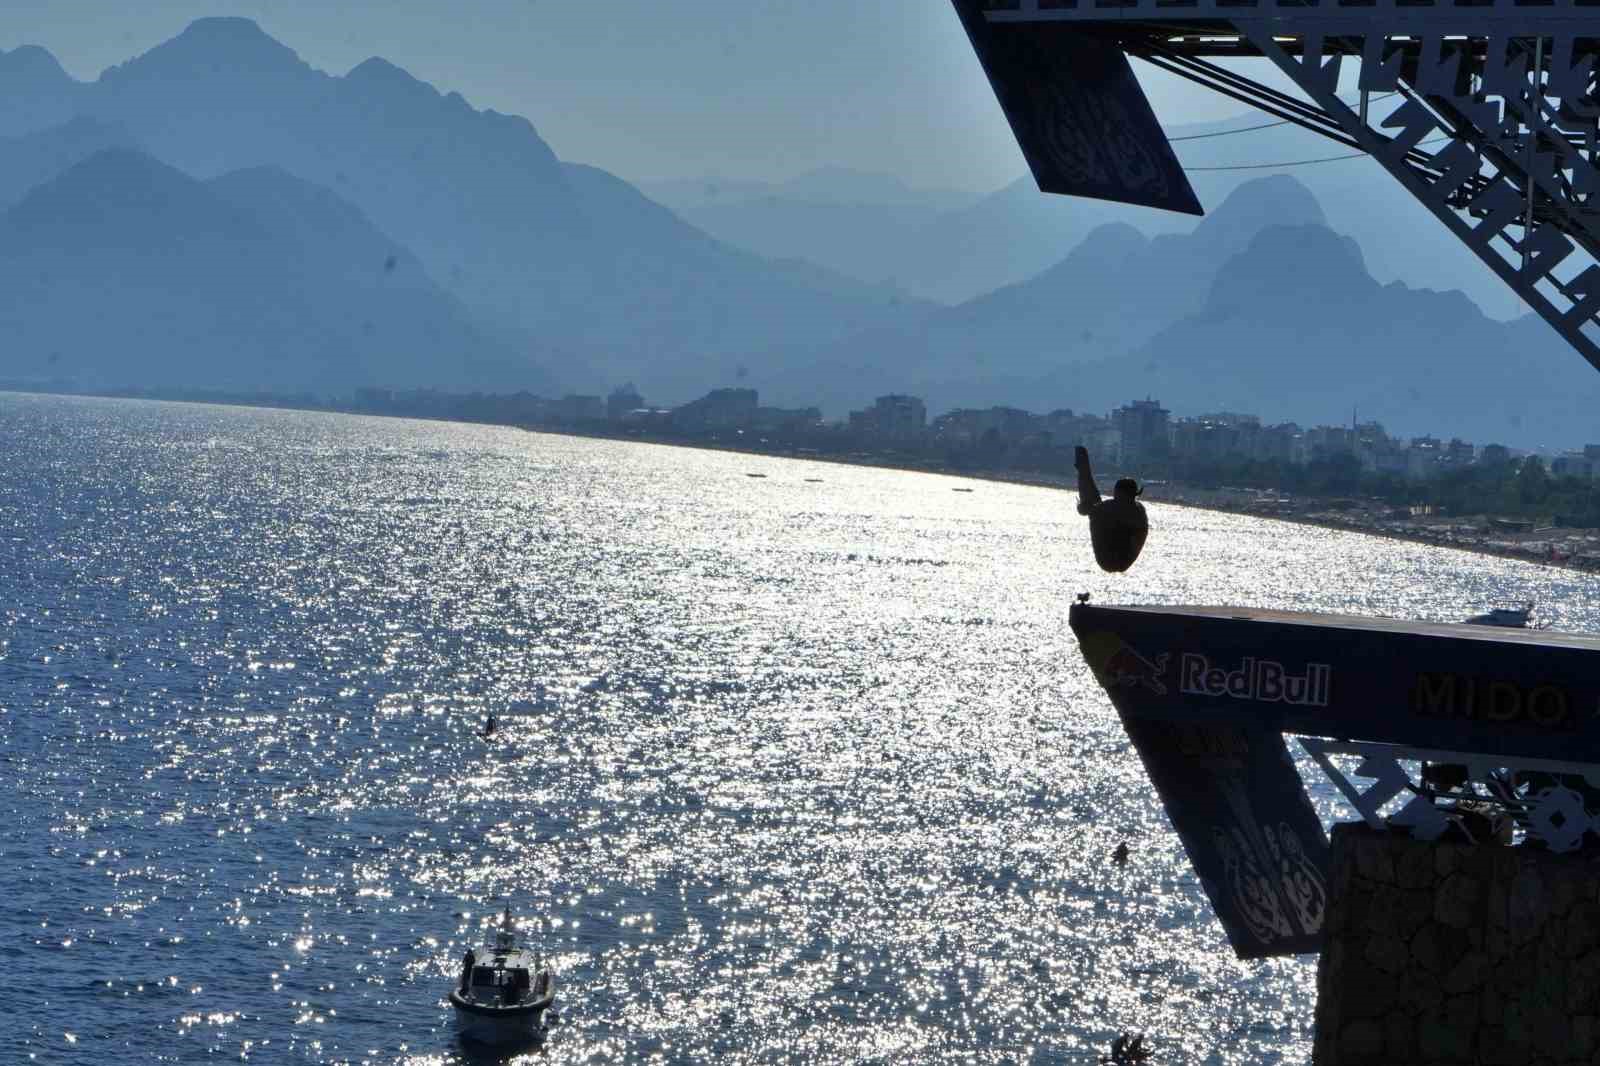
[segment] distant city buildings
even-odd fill
[[[613,421],[619,421],[647,410],[645,401],[633,383],[629,382],[613,390],[606,399],[606,417]]]
[[[920,442],[927,427],[926,407],[920,398],[906,395],[892,394],[878,397],[871,408],[849,413],[848,427],[851,432],[892,442],[909,443]]]
[[[1557,476],[1573,476],[1588,479],[1593,479],[1600,475],[1600,445],[1586,445],[1580,452],[1566,452],[1552,461],[1550,472]]]
[[[757,390],[747,388],[719,388],[699,399],[671,410],[669,419],[673,428],[692,433],[746,430],[769,433],[796,433],[813,431],[822,425],[821,409],[813,407],[792,409],[760,406]]]
[[[758,405],[757,390],[745,388],[721,388],[712,390],[704,397],[673,409],[670,422],[676,427],[689,430],[708,430],[741,428],[752,422]]]
[[[602,399],[597,395],[569,394],[551,403],[550,416],[558,421],[575,423],[580,422],[597,421],[605,417],[606,409]]]
[[[759,405],[749,427],[759,432],[774,434],[800,434],[813,432],[822,429],[823,419],[820,409],[815,407],[797,408],[783,408]]]
[[[1169,412],[1156,401],[1148,398],[1142,401],[1137,400],[1115,411],[1111,417],[1120,434],[1121,449],[1120,460],[1124,466],[1136,467],[1156,461],[1164,461],[1171,453],[1171,442],[1169,434]]]
[[[1478,461],[1485,466],[1501,466],[1509,464],[1511,457],[1510,451],[1504,444],[1492,443],[1484,446]]]
[[[1038,417],[1022,409],[1000,406],[983,409],[958,409],[940,416],[931,423],[931,432],[935,441],[946,444],[963,445],[1015,445],[1042,431],[1033,424]]]
[[[1175,419],[1153,396],[1133,401],[1102,416],[1058,409],[1040,415],[1017,407],[957,408],[929,419],[923,398],[904,394],[884,394],[842,422],[826,422],[819,409],[762,406],[755,388],[723,387],[675,408],[653,410],[631,382],[605,396],[570,394],[552,401],[529,393],[456,395],[433,390],[360,389],[354,394],[353,410],[420,417],[454,417],[528,425],[546,424],[634,434],[646,432],[714,440],[747,436],[749,443],[789,443],[804,451],[827,452],[881,448],[901,454],[921,452],[937,464],[997,466],[1070,474],[1074,446],[1089,447],[1101,469],[1144,477],[1167,477],[1206,468],[1223,469],[1242,461],[1273,464],[1341,463],[1360,472],[1421,482],[1474,466],[1494,468],[1516,461],[1507,446],[1493,442],[1479,449],[1457,437],[1445,442],[1431,434],[1398,440],[1376,421],[1302,427],[1294,423],[1265,424],[1256,413],[1220,411]],[[1558,455],[1549,465],[1551,475],[1600,479],[1600,444]]]

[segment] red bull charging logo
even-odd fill
[[[1141,687],[1157,695],[1167,695],[1168,689],[1162,678],[1166,674],[1170,654],[1163,653],[1151,661],[1124,643],[1106,661],[1101,671],[1102,681],[1106,686]]]

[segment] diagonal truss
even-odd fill
[[[1442,836],[1462,810],[1499,810],[1531,839],[1553,852],[1570,852],[1584,845],[1586,835],[1600,835],[1600,811],[1589,811],[1586,795],[1573,786],[1581,786],[1592,793],[1600,783],[1600,774],[1594,765],[1417,748],[1386,743],[1338,741],[1302,736],[1299,743],[1373,830],[1406,829],[1416,839],[1433,840]],[[1433,788],[1413,777],[1406,764],[1418,766],[1429,764],[1454,766],[1460,770],[1460,782],[1450,789]],[[1360,762],[1347,772],[1332,760],[1334,755],[1359,757]],[[1400,799],[1406,800],[1395,813],[1385,816],[1383,808]]]
[[[1595,111],[1562,129],[1559,107],[1550,100],[1552,62],[1540,71],[1545,41],[1503,36],[1476,40],[1435,35],[1400,42],[1380,34],[1353,40],[1315,31],[1301,38],[1295,54],[1262,23],[1247,27],[1247,38],[1432,212],[1591,363],[1600,369],[1600,347],[1595,340],[1600,309],[1600,267],[1594,263],[1600,244],[1600,221],[1589,201],[1600,186],[1592,155],[1595,145]],[[1349,54],[1361,56],[1360,89],[1364,92],[1395,92],[1400,103],[1378,122],[1368,121],[1336,95],[1342,63]],[[1565,55],[1570,59],[1572,39],[1567,37]]]
[[[1081,34],[1370,154],[1598,370],[1600,365],[1600,188],[1600,108],[1595,69],[1600,47],[1600,1],[1555,0],[1544,4],[1509,0],[1100,0],[983,0],[982,16],[996,35],[1049,31]],[[1211,60],[1262,56],[1295,83],[1307,99],[1290,97]],[[1359,100],[1343,100],[1353,69]]]

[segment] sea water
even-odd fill
[[[1120,1031],[1145,1032],[1159,1064],[1307,1062],[1314,1005],[1314,959],[1236,962],[1110,706],[1081,660],[1066,622],[1070,601],[1239,604],[1456,621],[1497,601],[1531,599],[1558,629],[1600,629],[1594,578],[1524,563],[1198,510],[1152,504],[1149,547],[1128,575],[1099,573],[1071,497],[1059,491],[858,467],[538,434],[507,428],[191,405],[0,395],[0,1008],[0,1062],[499,1062],[458,1042],[444,995],[507,902],[558,974],[556,1017],[544,1042],[518,1062],[1094,1062]]]

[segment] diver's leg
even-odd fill
[[[1075,449],[1075,465],[1078,476],[1078,485],[1079,501],[1077,509],[1080,514],[1086,515],[1101,502],[1101,496],[1093,478],[1087,448],[1078,445]]]

